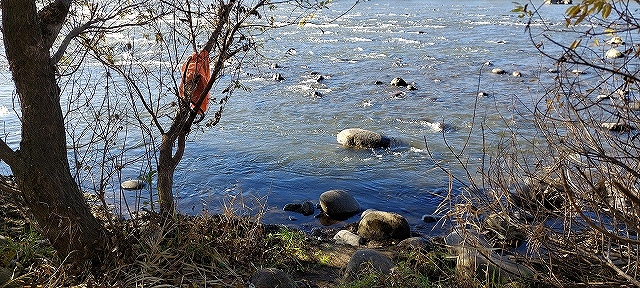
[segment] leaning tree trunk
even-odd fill
[[[60,101],[60,89],[57,84],[54,64],[50,56],[50,48],[66,15],[70,2],[62,0],[54,2],[58,6],[38,14],[34,0],[2,0],[2,29],[7,57],[20,101],[22,116],[22,137],[19,150],[14,152],[2,141],[0,149],[0,158],[10,166],[20,190],[43,235],[49,240],[62,258],[69,256],[69,260],[93,259],[106,248],[105,230],[98,220],[91,214],[81,191],[71,175],[67,155],[64,121]]]

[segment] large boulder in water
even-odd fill
[[[363,213],[363,216],[358,226],[358,234],[362,237],[370,240],[374,240],[397,239],[401,240],[410,237],[410,228],[407,220],[403,216],[396,213],[380,211],[370,211],[367,213]]]
[[[323,212],[333,219],[339,220],[343,220],[348,218],[354,215],[360,211],[360,206],[354,197],[345,191],[341,190],[330,190],[321,194],[320,199],[320,205]]]
[[[348,147],[359,148],[384,148],[389,147],[390,143],[390,139],[378,133],[358,128],[351,128],[340,131],[337,135],[337,142],[344,146]]]

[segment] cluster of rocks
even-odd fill
[[[346,245],[359,248],[351,256],[344,269],[343,279],[348,282],[358,278],[363,273],[390,274],[396,265],[390,257],[375,249],[394,244],[398,251],[418,251],[427,252],[433,250],[433,246],[429,240],[421,237],[412,237],[411,229],[405,217],[396,213],[367,209],[361,213],[360,221],[333,234],[333,242],[337,245]],[[320,206],[322,213],[332,217],[342,217],[346,215],[354,215],[360,212],[360,206],[353,196],[342,190],[329,190],[320,196]],[[250,279],[250,287],[260,287],[264,288],[279,287],[297,287],[295,282],[283,271],[271,268],[256,271]],[[286,210],[300,213],[310,206],[306,200],[303,204],[289,204],[285,206]]]
[[[350,259],[344,268],[344,281],[350,281],[355,280],[365,269],[368,273],[373,272],[379,274],[390,274],[395,265],[390,258],[382,253],[372,249],[361,249],[352,254]],[[294,288],[298,286],[287,273],[279,269],[273,268],[267,268],[256,271],[251,277],[249,281],[249,287],[262,288]]]

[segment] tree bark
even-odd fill
[[[88,259],[94,259],[107,249],[106,231],[99,221],[91,213],[81,191],[71,175],[67,155],[65,130],[60,98],[60,89],[57,84],[54,64],[50,56],[51,42],[51,35],[44,35],[43,30],[58,35],[59,26],[56,21],[64,20],[68,11],[57,6],[56,14],[39,17],[34,0],[2,0],[2,28],[6,54],[20,101],[22,116],[22,137],[19,150],[12,153],[3,149],[0,153],[2,159],[13,157],[13,163],[9,163],[19,188],[42,233],[51,243],[62,258],[68,257],[72,261]],[[46,30],[52,27],[58,31]],[[64,4],[69,2],[57,1]]]

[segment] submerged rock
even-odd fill
[[[313,203],[309,201],[306,201],[302,203],[289,203],[284,206],[283,210],[285,211],[289,211],[299,213],[305,215],[303,216],[308,216],[312,215],[315,211],[315,209]]]
[[[360,148],[384,148],[389,147],[390,143],[390,139],[378,133],[358,128],[350,128],[341,131],[336,135],[337,142],[347,147]]]

